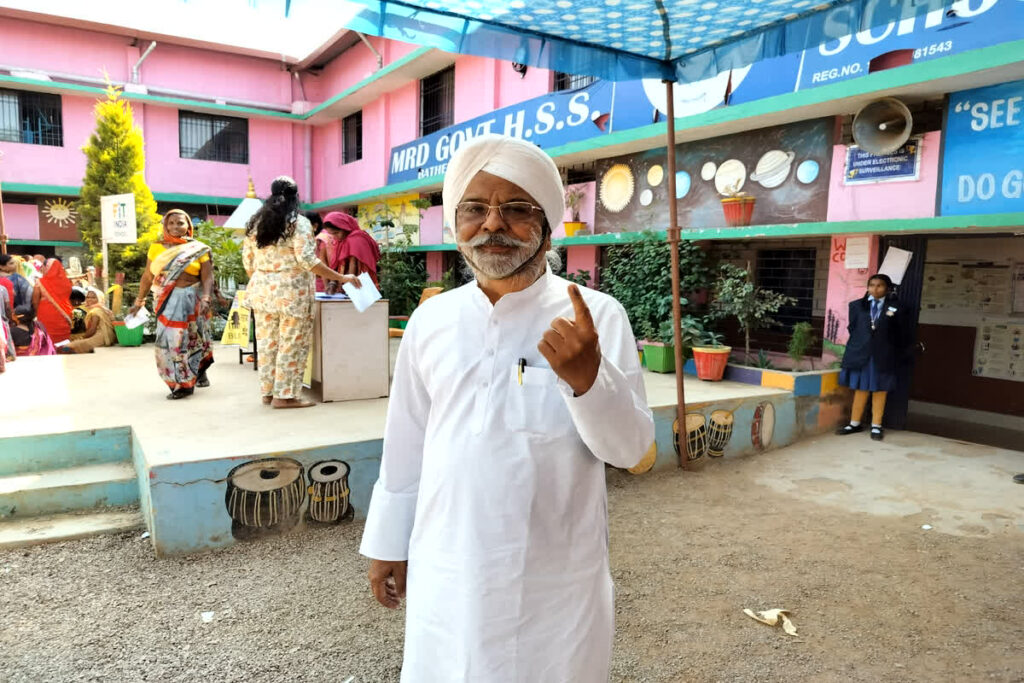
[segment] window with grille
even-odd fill
[[[559,72],[555,72],[554,79],[554,91],[574,90],[585,87],[595,82],[597,80],[594,76],[576,75]]]
[[[452,125],[454,121],[454,67],[450,67],[421,80],[420,87],[420,137],[425,136]]]
[[[347,164],[362,159],[362,112],[359,111],[344,118],[342,122],[343,135],[342,158],[342,163]]]
[[[774,317],[782,325],[788,329],[797,323],[810,321],[813,315],[813,310],[816,262],[816,248],[794,248],[792,249],[762,249],[757,252],[756,282],[759,287],[790,296],[797,300],[797,304],[784,306]]]
[[[249,160],[248,139],[248,120],[240,118],[216,116],[192,112],[179,111],[179,149],[181,158],[247,164]]]
[[[63,146],[61,96],[52,94],[0,89],[0,141],[53,146]]]

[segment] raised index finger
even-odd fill
[[[582,326],[593,328],[594,324],[590,310],[576,284],[571,284],[568,288],[568,292],[574,308],[575,325]]]

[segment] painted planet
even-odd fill
[[[647,177],[647,182],[652,187],[658,186],[662,181],[664,177],[664,168],[660,165],[654,165],[648,170]]]
[[[642,206],[648,206],[652,203],[653,199],[653,192],[649,189],[644,189],[639,196],[639,201]]]
[[[691,187],[691,176],[685,171],[678,171],[676,174],[676,191],[675,195],[677,199],[684,198],[688,193]]]
[[[716,171],[714,178],[715,185],[718,192],[723,195],[728,195],[737,192],[741,190],[746,180],[746,169],[743,163],[736,159],[729,159],[721,164]]]
[[[804,184],[809,184],[815,181],[818,177],[820,170],[818,162],[810,159],[801,162],[798,166],[796,174],[798,181]]]
[[[754,173],[750,174],[750,179],[769,189],[777,187],[784,183],[789,175],[795,155],[792,151],[787,152],[780,150],[772,150],[763,154],[757,163]]]
[[[708,161],[702,167],[701,172],[701,176],[704,181],[711,181],[715,176],[717,170],[717,166],[714,162]]]
[[[616,213],[621,211],[628,205],[634,194],[634,178],[632,172],[626,164],[616,164],[607,170],[602,178],[600,186],[600,198],[603,205],[609,212]]]

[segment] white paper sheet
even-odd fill
[[[149,320],[150,316],[146,308],[142,307],[135,315],[129,315],[124,318],[125,327],[129,329],[134,329],[144,324]]]
[[[866,269],[870,267],[870,237],[850,237],[846,240],[845,263],[845,269]]]
[[[895,286],[901,284],[904,275],[908,267],[913,254],[912,252],[904,250],[894,247],[890,247],[887,251],[879,271],[880,274],[888,275]]]
[[[379,291],[371,279],[368,273],[362,273],[358,278],[362,286],[359,289],[347,283],[342,285],[344,291],[352,301],[357,311],[363,312],[375,302],[382,298]]]

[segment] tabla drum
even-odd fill
[[[732,412],[724,410],[714,410],[710,415],[708,434],[708,448],[707,452],[710,457],[722,457],[727,446],[732,436],[734,421],[734,416]]]
[[[643,458],[634,466],[628,469],[629,472],[633,474],[642,474],[652,469],[657,459],[657,442],[653,442]]]
[[[348,484],[349,465],[343,461],[337,460],[320,461],[311,467],[308,474],[310,484],[308,488],[309,502],[308,510],[310,519],[323,523],[338,523],[352,511],[349,503],[350,495]]]
[[[255,532],[283,531],[292,528],[299,519],[302,506],[305,501],[306,489],[304,478],[304,469],[300,463],[288,458],[266,458],[245,463],[234,468],[228,473],[225,499],[227,510],[233,521],[232,531],[236,538],[248,536]]]
[[[775,409],[773,404],[769,402],[762,402],[755,409],[751,429],[751,440],[752,444],[756,449],[761,450],[769,448],[773,439],[775,422]]]

